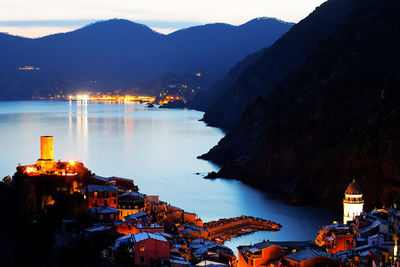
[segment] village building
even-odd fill
[[[132,235],[126,235],[117,239],[114,246],[110,248],[111,250],[112,257],[116,257],[121,249],[124,251],[131,251],[133,258],[132,260],[135,266],[160,266],[168,261],[170,257],[170,244],[166,238],[160,234],[150,233],[146,232],[143,232]]]
[[[93,218],[99,222],[113,223],[114,221],[118,221],[119,219],[119,211],[117,208],[111,207],[103,206],[101,207],[97,207],[89,208],[89,213]]]
[[[247,246],[238,246],[238,267],[270,266],[278,266],[281,259],[286,255],[293,252],[306,248],[313,246],[313,244],[309,241],[290,241],[276,242],[265,241]]]
[[[126,216],[132,215],[136,213],[146,211],[147,209],[148,203],[146,199],[146,195],[140,193],[138,192],[133,191],[129,192],[123,193],[118,196],[118,204],[120,212],[120,216],[124,222]]]
[[[209,237],[209,232],[206,228],[198,226],[194,225],[196,224],[184,223],[186,224],[179,225],[178,228],[179,233],[184,237],[190,240],[195,239],[201,238],[204,239],[208,239]]]
[[[360,189],[357,183],[353,180],[346,190],[344,202],[344,221],[348,224],[340,224],[336,223],[326,226],[319,230],[318,235],[315,241],[320,246],[325,248],[327,252],[334,253],[342,263],[347,266],[397,266],[400,264],[398,256],[398,232],[400,225],[400,213],[397,207],[391,208],[376,209],[369,212],[363,212],[363,197]]]
[[[97,175],[92,175],[88,181],[88,184],[107,185],[117,186],[121,191],[126,192],[132,192],[130,191],[138,192],[138,186],[135,185],[133,180],[131,179],[116,177],[115,176],[109,177],[104,177]]]
[[[236,266],[237,262],[236,258],[232,250],[225,246],[211,241],[200,238],[189,241],[189,246],[190,252],[193,259],[192,261],[195,266],[207,266],[203,264],[207,263],[212,266],[214,265],[225,266]]]
[[[118,208],[118,188],[114,186],[108,185],[94,185],[90,184],[80,188],[80,190],[81,194],[85,195],[88,201],[88,207],[91,208],[99,207],[104,206],[109,207]]]
[[[314,248],[306,248],[306,249],[295,252],[285,256],[283,262],[283,266],[294,267],[312,267],[316,266],[337,267],[341,266],[340,260],[338,260],[336,256],[330,253],[322,251],[318,249]]]
[[[166,217],[166,221],[169,223],[180,224],[189,223],[197,225],[195,226],[203,227],[203,222],[200,218],[199,219],[195,213],[186,212],[182,210],[179,210],[175,211],[167,211]]]
[[[163,202],[159,200],[159,196],[151,195],[147,195],[145,200],[147,204],[146,205],[146,211],[147,213],[152,215],[152,220],[156,222],[160,222],[163,221],[166,215],[167,211],[167,203]]]
[[[138,266],[152,266],[156,265],[160,266],[163,262],[168,260],[170,256],[170,244],[164,236],[158,235],[146,232],[142,232],[134,235],[133,236],[135,265]]]
[[[337,252],[354,248],[356,245],[356,240],[357,234],[354,229],[353,226],[340,224],[335,222],[334,224],[328,225],[319,230],[315,241],[317,245],[325,248],[327,252],[332,253],[337,253]]]

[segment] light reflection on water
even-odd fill
[[[54,135],[54,158],[63,160],[74,159],[81,161],[96,174],[104,176],[116,176],[132,178],[143,193],[160,195],[160,199],[189,211],[197,213],[205,221],[214,220],[223,217],[233,217],[243,215],[250,215],[273,220],[283,225],[282,230],[277,232],[260,232],[234,239],[226,244],[234,249],[238,245],[258,242],[264,239],[275,240],[313,240],[319,225],[330,223],[334,218],[327,212],[314,207],[294,207],[285,205],[277,199],[256,190],[237,181],[227,180],[206,180],[201,177],[211,171],[218,170],[217,166],[205,161],[196,159],[197,156],[206,152],[219,141],[223,134],[219,129],[208,127],[198,120],[203,116],[201,112],[184,110],[148,109],[141,105],[126,105],[122,104],[104,105],[79,105],[75,102],[27,101],[0,101],[0,133],[2,153],[0,163],[0,173],[3,177],[14,173],[17,163],[28,164],[35,162],[39,155],[39,136],[44,135]]]

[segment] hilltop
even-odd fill
[[[223,76],[231,66],[235,64],[246,55],[270,45],[283,34],[291,28],[292,24],[279,21],[275,19],[259,19],[237,26],[219,23],[202,25],[177,31],[167,35],[158,33],[145,25],[126,20],[112,19],[91,24],[71,32],[56,34],[34,39],[24,38],[0,33],[0,47],[4,55],[0,64],[0,98],[30,98],[34,96],[53,94],[62,90],[66,91],[100,89],[128,89],[135,88],[142,91],[147,89],[143,84],[156,80],[167,72],[185,76],[200,72],[202,76],[197,80],[199,90]],[[34,66],[34,71],[22,71],[18,69],[25,66]]]

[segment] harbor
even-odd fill
[[[209,238],[216,241],[221,244],[233,238],[244,235],[253,233],[259,231],[279,231],[282,226],[278,223],[260,218],[256,218],[249,216],[243,215],[239,217],[218,219],[218,221],[212,221],[204,224],[204,226],[209,232]]]

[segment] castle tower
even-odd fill
[[[40,139],[40,144],[41,158],[37,161],[36,165],[39,169],[43,171],[50,172],[54,170],[54,163],[53,142],[53,136],[41,136]]]
[[[41,154],[41,158],[39,159],[46,160],[54,160],[53,145],[53,136],[41,136],[40,138]]]
[[[364,202],[362,193],[360,189],[360,186],[356,183],[354,179],[353,180],[353,181],[347,188],[345,192],[345,197],[343,201],[343,206],[344,214],[343,223],[346,224],[350,221],[354,220],[355,217],[359,215],[363,212],[363,208]]]

